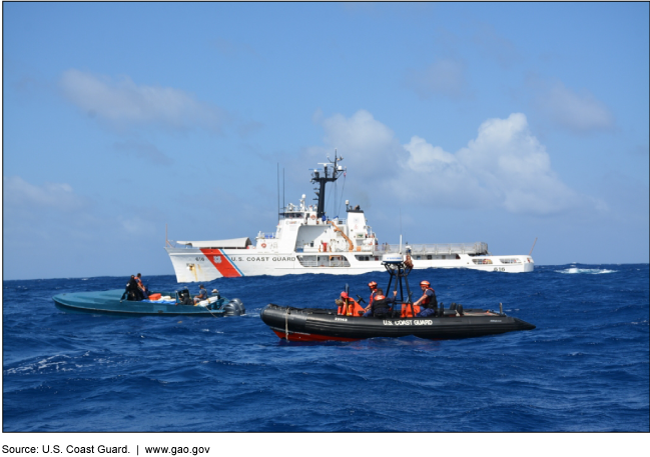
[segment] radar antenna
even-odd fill
[[[320,218],[324,216],[325,200],[325,187],[328,182],[335,182],[345,170],[344,167],[337,164],[344,159],[337,155],[337,151],[335,148],[335,157],[333,161],[328,158],[328,162],[319,164],[324,166],[322,170],[313,170],[311,182],[318,185],[318,187],[314,189],[317,197],[313,200],[317,200],[317,217]]]

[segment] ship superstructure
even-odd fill
[[[305,194],[297,205],[290,203],[280,211],[278,224],[274,233],[259,232],[254,241],[247,237],[227,240],[199,241],[176,241],[176,247],[168,243],[166,249],[172,262],[178,282],[205,282],[221,277],[315,273],[330,274],[356,274],[384,271],[381,261],[383,255],[389,253],[410,253],[415,268],[469,268],[489,271],[512,272],[526,272],[534,270],[534,262],[530,255],[493,256],[489,253],[487,244],[483,242],[454,244],[415,244],[409,245],[380,243],[376,235],[367,222],[364,211],[358,206],[352,206],[346,200],[346,219],[329,218],[325,212],[325,188],[328,183],[334,182],[347,170],[338,163],[343,159],[335,155],[334,160],[319,164],[322,168],[313,170],[311,182],[316,184],[316,205],[307,205]]]

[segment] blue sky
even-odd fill
[[[297,203],[302,193],[313,196],[309,170],[337,149],[348,169],[346,178],[331,188],[328,215],[343,215],[342,198],[361,205],[381,242],[398,243],[400,232],[409,243],[487,242],[493,254],[527,254],[538,237],[533,256],[538,264],[649,262],[649,8],[647,3],[152,3],[121,3],[3,3],[3,275],[5,279],[169,274],[174,273],[164,249],[166,223],[172,240],[223,239],[274,231],[277,220],[277,168],[285,171],[285,202]]]

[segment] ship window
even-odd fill
[[[520,259],[516,258],[508,258],[504,259],[500,259],[501,263],[506,264],[510,264],[521,263]]]
[[[490,259],[472,259],[473,263],[478,264],[492,264],[492,260]]]
[[[332,255],[328,256],[324,255],[318,256],[297,256],[298,260],[302,266],[307,267],[351,267],[345,256],[339,255]]]

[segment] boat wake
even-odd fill
[[[613,273],[617,270],[601,269],[588,269],[573,267],[567,269],[561,270],[556,270],[556,272],[566,274],[600,274]]]

